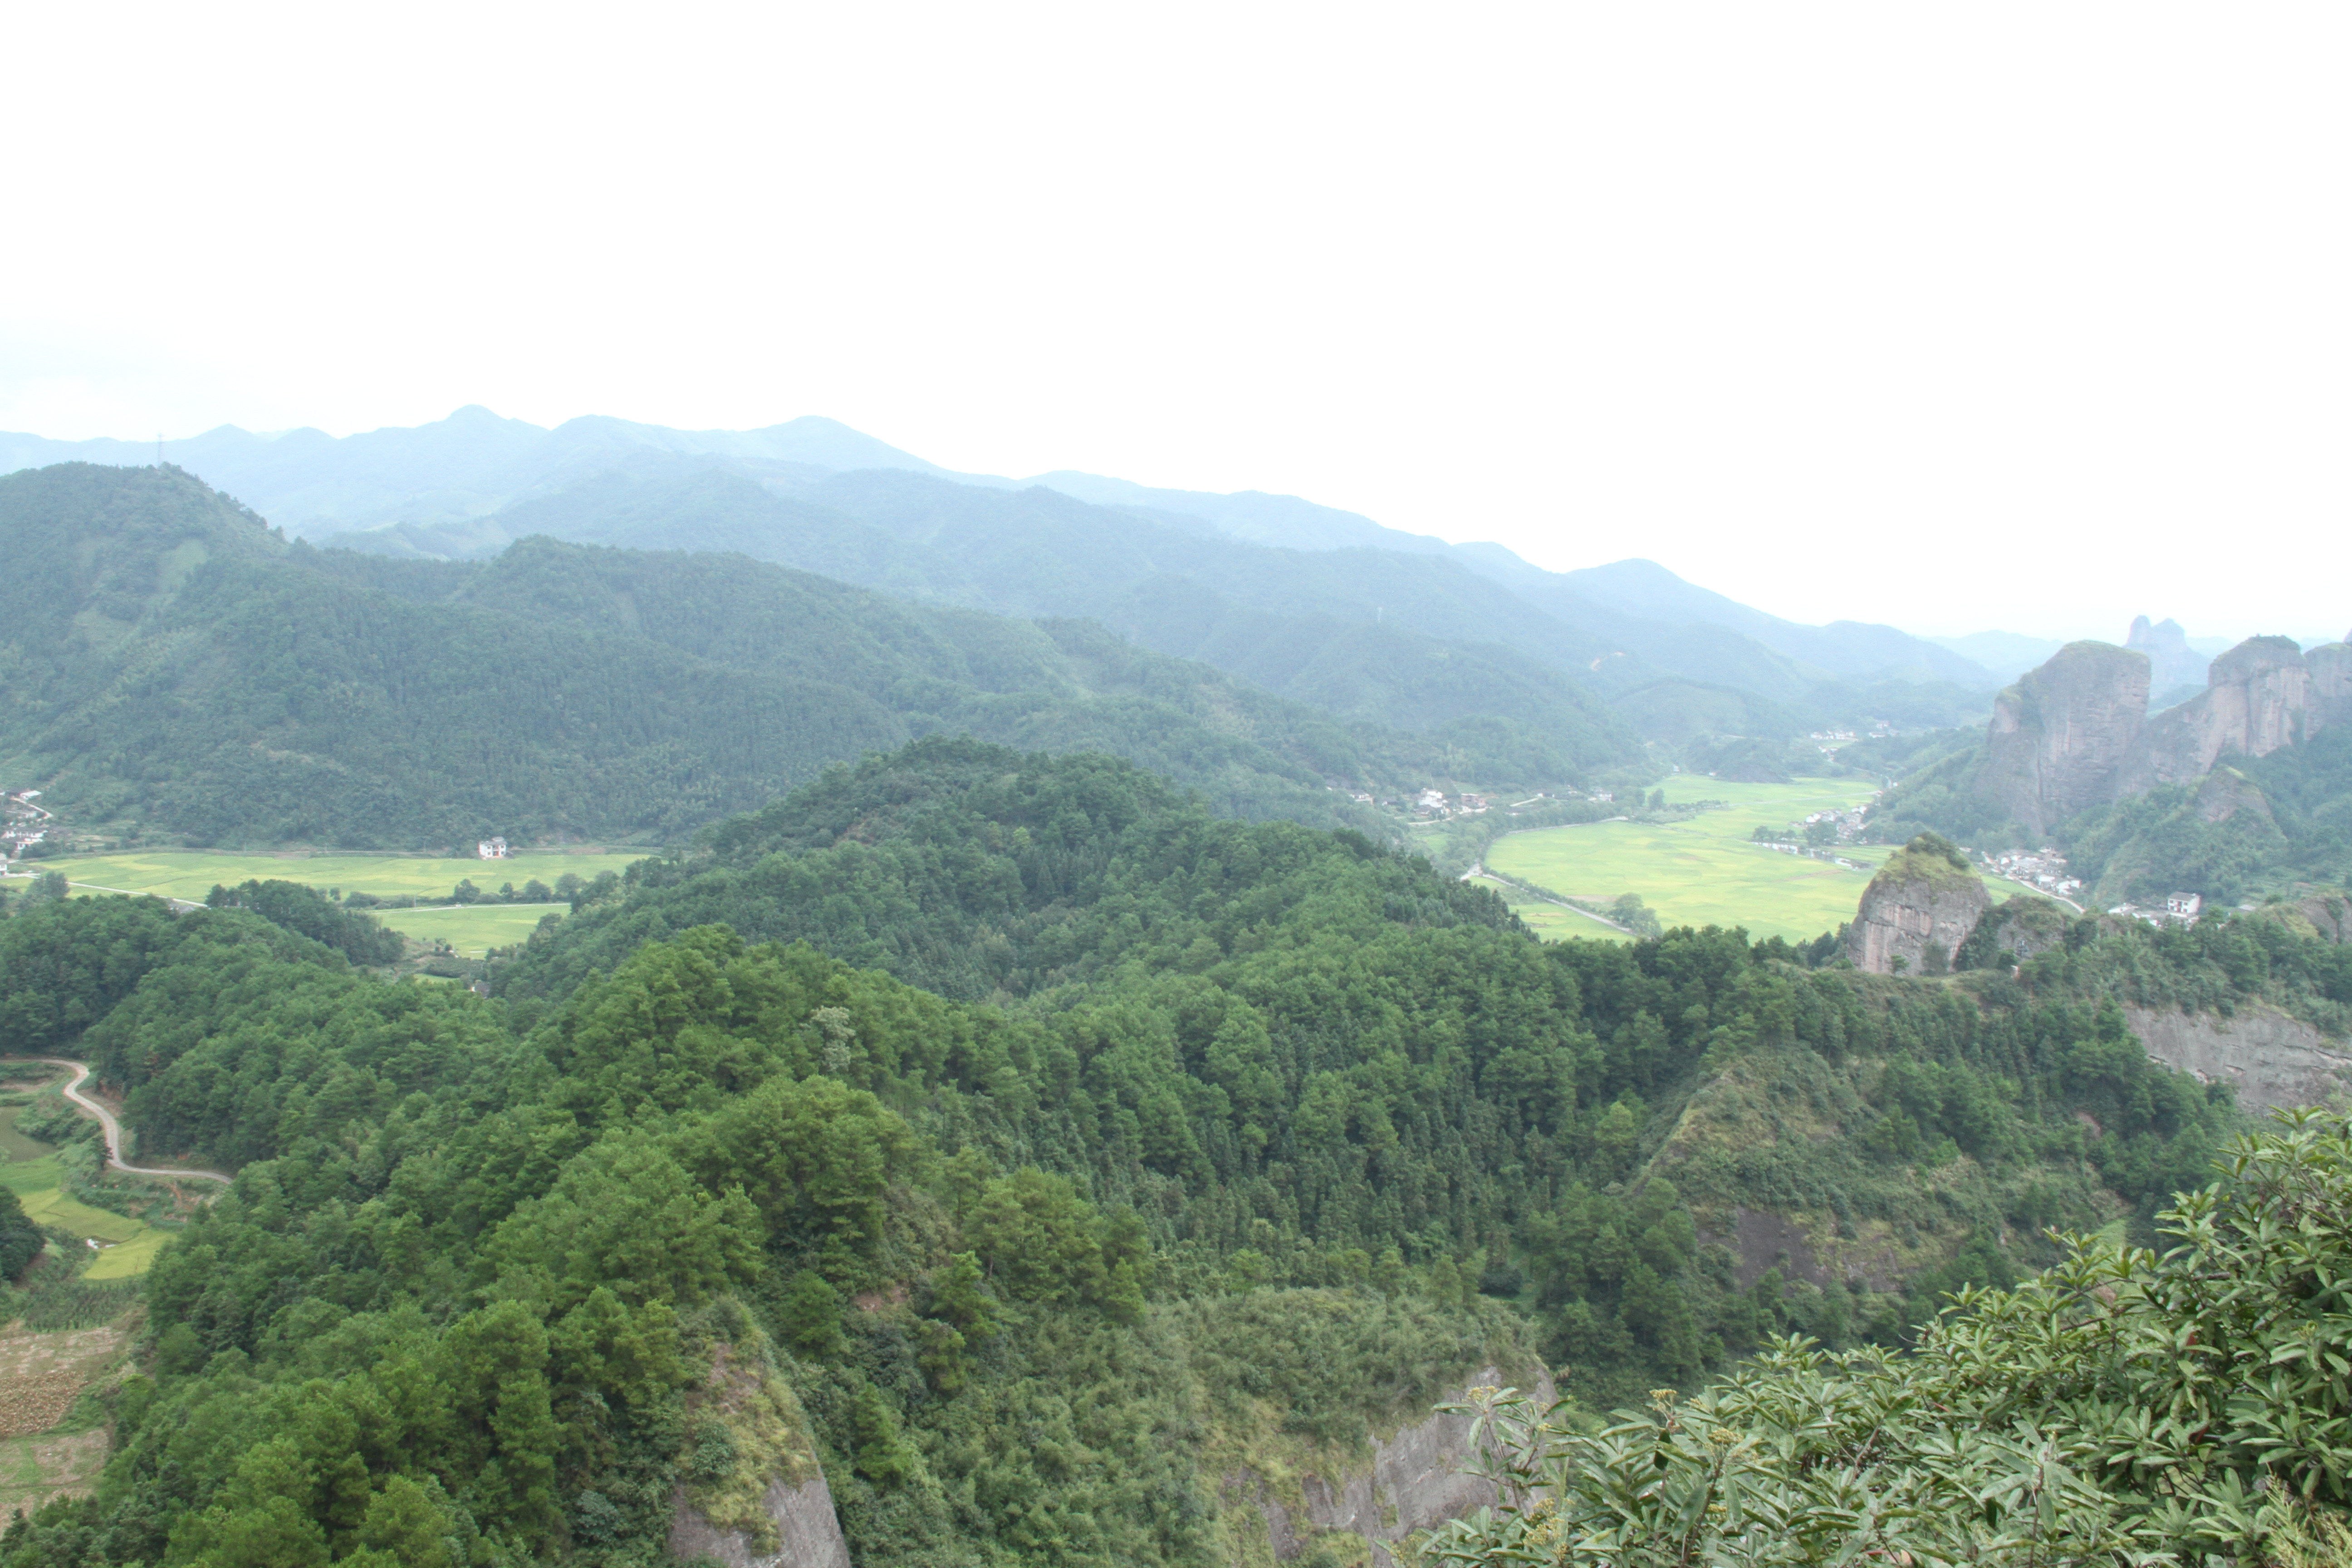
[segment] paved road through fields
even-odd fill
[[[108,1151],[108,1165],[128,1173],[157,1177],[203,1180],[229,1184],[234,1179],[229,1175],[206,1170],[149,1168],[128,1165],[121,1159],[121,1130],[116,1118],[102,1103],[79,1092],[81,1085],[89,1079],[91,1071],[87,1064],[67,1058],[37,1058],[33,1059],[74,1068],[77,1076],[61,1089],[65,1097],[95,1117],[101,1125]]]

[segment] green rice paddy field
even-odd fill
[[[1669,804],[1725,803],[1682,822],[1654,823],[1619,821],[1533,830],[1500,838],[1485,854],[1486,867],[1550,892],[1603,902],[1628,892],[1640,894],[1666,927],[1739,926],[1758,939],[1810,940],[1852,919],[1871,875],[1891,850],[1887,846],[1845,846],[1836,852],[1867,868],[1859,870],[1764,848],[1750,840],[1757,826],[1780,827],[1822,808],[1850,809],[1871,799],[1871,786],[1855,780],[1801,780],[1786,784],[1738,784],[1696,775],[1677,775],[1662,784]],[[1550,918],[1538,924],[1522,894],[1512,907],[1545,937],[1612,933],[1586,921],[1584,931],[1567,924],[1580,919],[1566,910],[1543,910]],[[1994,884],[1995,897],[2021,889]]]
[[[53,1148],[18,1132],[13,1123],[20,1107],[0,1108],[0,1184],[16,1194],[28,1215],[39,1224],[58,1226],[84,1240],[96,1239],[102,1248],[82,1277],[95,1280],[129,1278],[144,1273],[171,1232],[150,1224],[86,1205],[67,1196],[62,1189],[63,1174]]]
[[[1467,879],[1496,891],[1526,926],[1548,942],[1577,937],[1623,942],[1634,939],[1608,923],[1557,903],[1533,897],[1520,889],[1487,877],[1474,877]]]
[[[201,901],[215,885],[235,886],[249,879],[294,881],[326,889],[443,901],[462,879],[490,893],[509,881],[520,889],[534,878],[551,886],[566,872],[588,879],[607,869],[618,872],[645,855],[641,852],[521,851],[502,861],[446,858],[156,850],[27,863],[30,872],[60,870],[80,893],[125,892]],[[478,958],[487,949],[525,940],[545,914],[564,912],[565,905],[526,905],[376,910],[386,925],[417,940],[447,942],[458,953]]]

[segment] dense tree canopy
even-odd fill
[[[2345,979],[2317,942],[2224,924],[2179,939],[2096,926],[2022,967],[1915,982],[1809,966],[1786,944],[1682,929],[1640,943],[1537,943],[1490,894],[1352,835],[1224,820],[1131,764],[936,740],[842,770],[631,875],[491,970],[494,994],[380,976],[254,912],[109,898],[38,905],[0,923],[0,1009],[18,1038],[80,1051],[122,1090],[142,1144],[239,1167],[236,1187],[187,1225],[148,1277],[148,1369],[119,1396],[116,1454],[95,1498],[55,1505],[9,1535],[0,1563],[649,1562],[666,1537],[677,1489],[726,1518],[797,1452],[822,1463],[856,1552],[918,1563],[1210,1563],[1229,1549],[1214,1458],[1277,1441],[1345,1445],[1480,1365],[1554,1366],[1588,1403],[1700,1380],[1794,1328],[1839,1348],[1906,1343],[1948,1288],[2011,1281],[2057,1256],[2040,1226],[2121,1225],[2141,1241],[2171,1193],[2198,1181],[2238,1120],[2226,1095],[2153,1065],[2124,1027],[2118,998],[2333,1001]]]

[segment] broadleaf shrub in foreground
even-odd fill
[[[1835,1353],[1791,1338],[1687,1402],[1664,1390],[1600,1431],[1582,1429],[1567,1405],[1545,1413],[1512,1390],[1475,1389],[1468,1404],[1484,1471],[1502,1488],[1498,1506],[1447,1526],[1424,1543],[1423,1562],[1462,1568],[1540,1563],[1643,1568],[1669,1564],[2216,1563],[2301,1560],[2346,1502],[2352,1477],[2352,1121],[2336,1112],[2302,1110],[2231,1144],[2219,1163],[2220,1180],[2161,1215],[2162,1253],[2070,1237],[2063,1261],[2010,1290],[1964,1289],[1909,1355],[1868,1349]]]

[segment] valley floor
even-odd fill
[[[1516,833],[1496,841],[1485,854],[1487,868],[1529,886],[1587,902],[1605,903],[1629,892],[1640,895],[1666,927],[1744,927],[1753,937],[1808,941],[1852,919],[1865,886],[1891,848],[1882,845],[1834,845],[1829,852],[1852,865],[1778,851],[1752,841],[1757,826],[1781,828],[1819,810],[1848,810],[1870,801],[1874,792],[1864,780],[1804,779],[1785,784],[1747,784],[1682,773],[1662,784],[1668,805],[1709,805],[1696,816],[1681,821],[1619,820]],[[1612,933],[1564,910],[1548,910],[1523,893],[1510,899],[1515,911],[1547,938]],[[1988,879],[1997,896],[2026,889]]]
[[[487,895],[507,883],[520,888],[534,879],[551,886],[567,873],[587,881],[605,870],[619,872],[644,856],[644,850],[611,852],[593,847],[575,850],[525,850],[500,860],[452,857],[160,850],[23,862],[19,870],[37,875],[53,869],[67,875],[78,893],[125,892],[200,903],[215,885],[234,887],[247,880],[282,880],[387,898],[407,896],[443,905],[460,880],[470,880]],[[545,914],[564,912],[562,902],[382,910],[375,911],[386,926],[415,940],[446,942],[463,957],[479,957],[486,950],[525,941]]]

